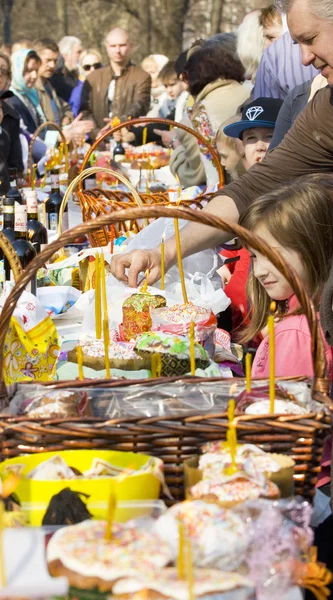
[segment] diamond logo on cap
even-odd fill
[[[250,121],[254,121],[264,110],[261,106],[253,106],[255,107],[250,107],[246,112],[246,116]]]

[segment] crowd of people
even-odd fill
[[[332,90],[333,80],[333,6],[325,0],[278,0],[278,4],[249,12],[235,32],[217,34],[206,40],[199,40],[173,60],[159,54],[148,55],[138,66],[129,33],[119,26],[109,31],[104,40],[104,55],[96,48],[85,48],[78,37],[66,36],[57,44],[53,39],[19,40],[11,47],[0,50],[0,192],[6,191],[8,168],[15,167],[20,173],[26,169],[25,146],[41,124],[51,121],[61,129],[68,142],[85,140],[92,142],[108,131],[115,116],[123,122],[147,115],[173,121],[175,126],[150,124],[145,132],[147,142],[156,141],[171,150],[170,168],[183,188],[200,185],[202,190],[216,193],[203,210],[234,223],[239,222],[279,252],[294,270],[311,297],[320,316],[326,355],[328,377],[333,380],[333,271],[331,267],[333,256],[333,144],[330,126],[333,116]],[[220,248],[221,255],[227,258],[237,253],[239,260],[221,271],[225,291],[231,300],[231,334],[256,349],[252,375],[263,377],[268,375],[268,342],[266,325],[272,299],[276,302],[276,376],[313,376],[311,337],[308,325],[288,282],[263,255],[250,247],[236,248],[223,231],[192,222],[181,231],[181,246],[184,257],[208,248]],[[114,256],[111,273],[136,288],[141,272],[149,272],[148,283],[152,284],[160,278],[161,251],[159,247]],[[227,186],[220,191],[218,171],[209,149],[188,132],[177,127],[178,122],[201,134],[219,153]],[[143,143],[143,127],[138,124],[121,128],[114,140],[139,145]],[[165,242],[165,263],[167,270],[177,262],[175,238]],[[33,151],[36,162],[46,151],[46,127]]]

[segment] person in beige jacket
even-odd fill
[[[248,86],[243,85],[244,77],[244,67],[233,50],[230,41],[230,36],[221,37],[215,42],[208,42],[192,53],[187,62],[185,70],[185,77],[189,87],[189,92],[194,98],[194,105],[187,110],[189,119],[193,128],[204,136],[211,145],[215,146],[215,136],[221,124],[228,119],[236,114],[249,98],[250,92]],[[182,134],[179,129],[172,141],[173,152],[171,158],[170,167],[173,174],[178,176],[182,185],[185,186],[201,183],[204,177],[207,185],[215,185],[218,181],[218,175],[209,152],[189,134]]]

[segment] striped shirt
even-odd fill
[[[312,66],[303,66],[302,61],[301,50],[299,44],[294,44],[289,32],[286,32],[283,36],[279,38],[270,46],[264,52],[258,70],[255,83],[253,96],[254,98],[265,97],[279,98],[284,100],[290,90],[306,81],[313,79],[319,72]]]

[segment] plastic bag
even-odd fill
[[[230,305],[230,300],[225,294],[221,286],[221,279],[217,271],[224,263],[215,249],[208,249],[183,259],[183,265],[187,291],[189,300],[196,304],[210,309],[216,314],[224,311]],[[130,241],[127,248],[128,252],[137,249],[150,249],[158,246],[161,242],[164,233],[166,240],[174,235],[174,223],[173,219],[165,218],[159,218],[144,228],[133,238]],[[165,289],[169,294],[177,303],[182,301],[181,287],[178,267],[174,266],[167,273],[165,279]],[[180,219],[179,224],[180,229],[187,225],[187,221]]]
[[[59,343],[57,331],[54,324],[34,295],[24,291],[20,297],[11,319],[4,346],[4,379],[7,385],[15,382],[32,380],[48,381],[54,378],[57,357],[59,352]],[[5,293],[1,300],[1,310],[7,294]]]

